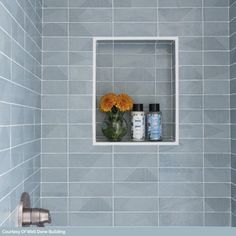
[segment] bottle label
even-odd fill
[[[145,139],[145,116],[144,112],[132,112],[131,115],[131,134],[132,140],[141,141]]]
[[[147,115],[147,135],[149,140],[160,140],[162,136],[162,118],[161,114],[157,113],[150,113],[148,114]]]

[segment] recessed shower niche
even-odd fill
[[[107,37],[103,38],[94,38],[93,45],[93,141],[94,145],[177,145],[179,140],[179,116],[178,111],[179,107],[178,62],[178,37],[144,37],[140,38],[136,37],[116,37],[111,38]],[[111,92],[118,93],[126,93],[132,97],[135,103],[144,103],[144,111],[148,111],[148,105],[151,103],[159,103],[163,116],[163,137],[162,141],[154,142],[131,142],[129,133],[123,138],[122,142],[108,142],[103,135],[101,129],[102,123],[105,115],[99,111],[99,101],[102,95]],[[130,118],[128,112],[125,118],[130,126]]]

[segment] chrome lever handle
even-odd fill
[[[28,226],[35,225],[39,227],[44,227],[44,224],[47,223],[51,224],[51,217],[50,213],[48,209],[36,208],[31,208],[30,205],[30,198],[28,193],[23,193],[21,197],[21,202],[19,208],[19,226],[27,227]]]

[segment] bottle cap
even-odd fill
[[[156,103],[158,104],[149,104],[149,111],[152,112],[159,112],[160,110],[160,104]]]
[[[143,104],[133,104],[133,109],[131,110],[136,111],[143,111]]]

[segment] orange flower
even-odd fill
[[[117,95],[113,93],[109,93],[101,97],[100,102],[100,110],[103,112],[110,112],[113,106],[115,106],[117,102]]]
[[[131,97],[126,94],[119,94],[117,97],[117,102],[116,107],[122,112],[128,111],[132,109],[133,105],[133,101]]]

